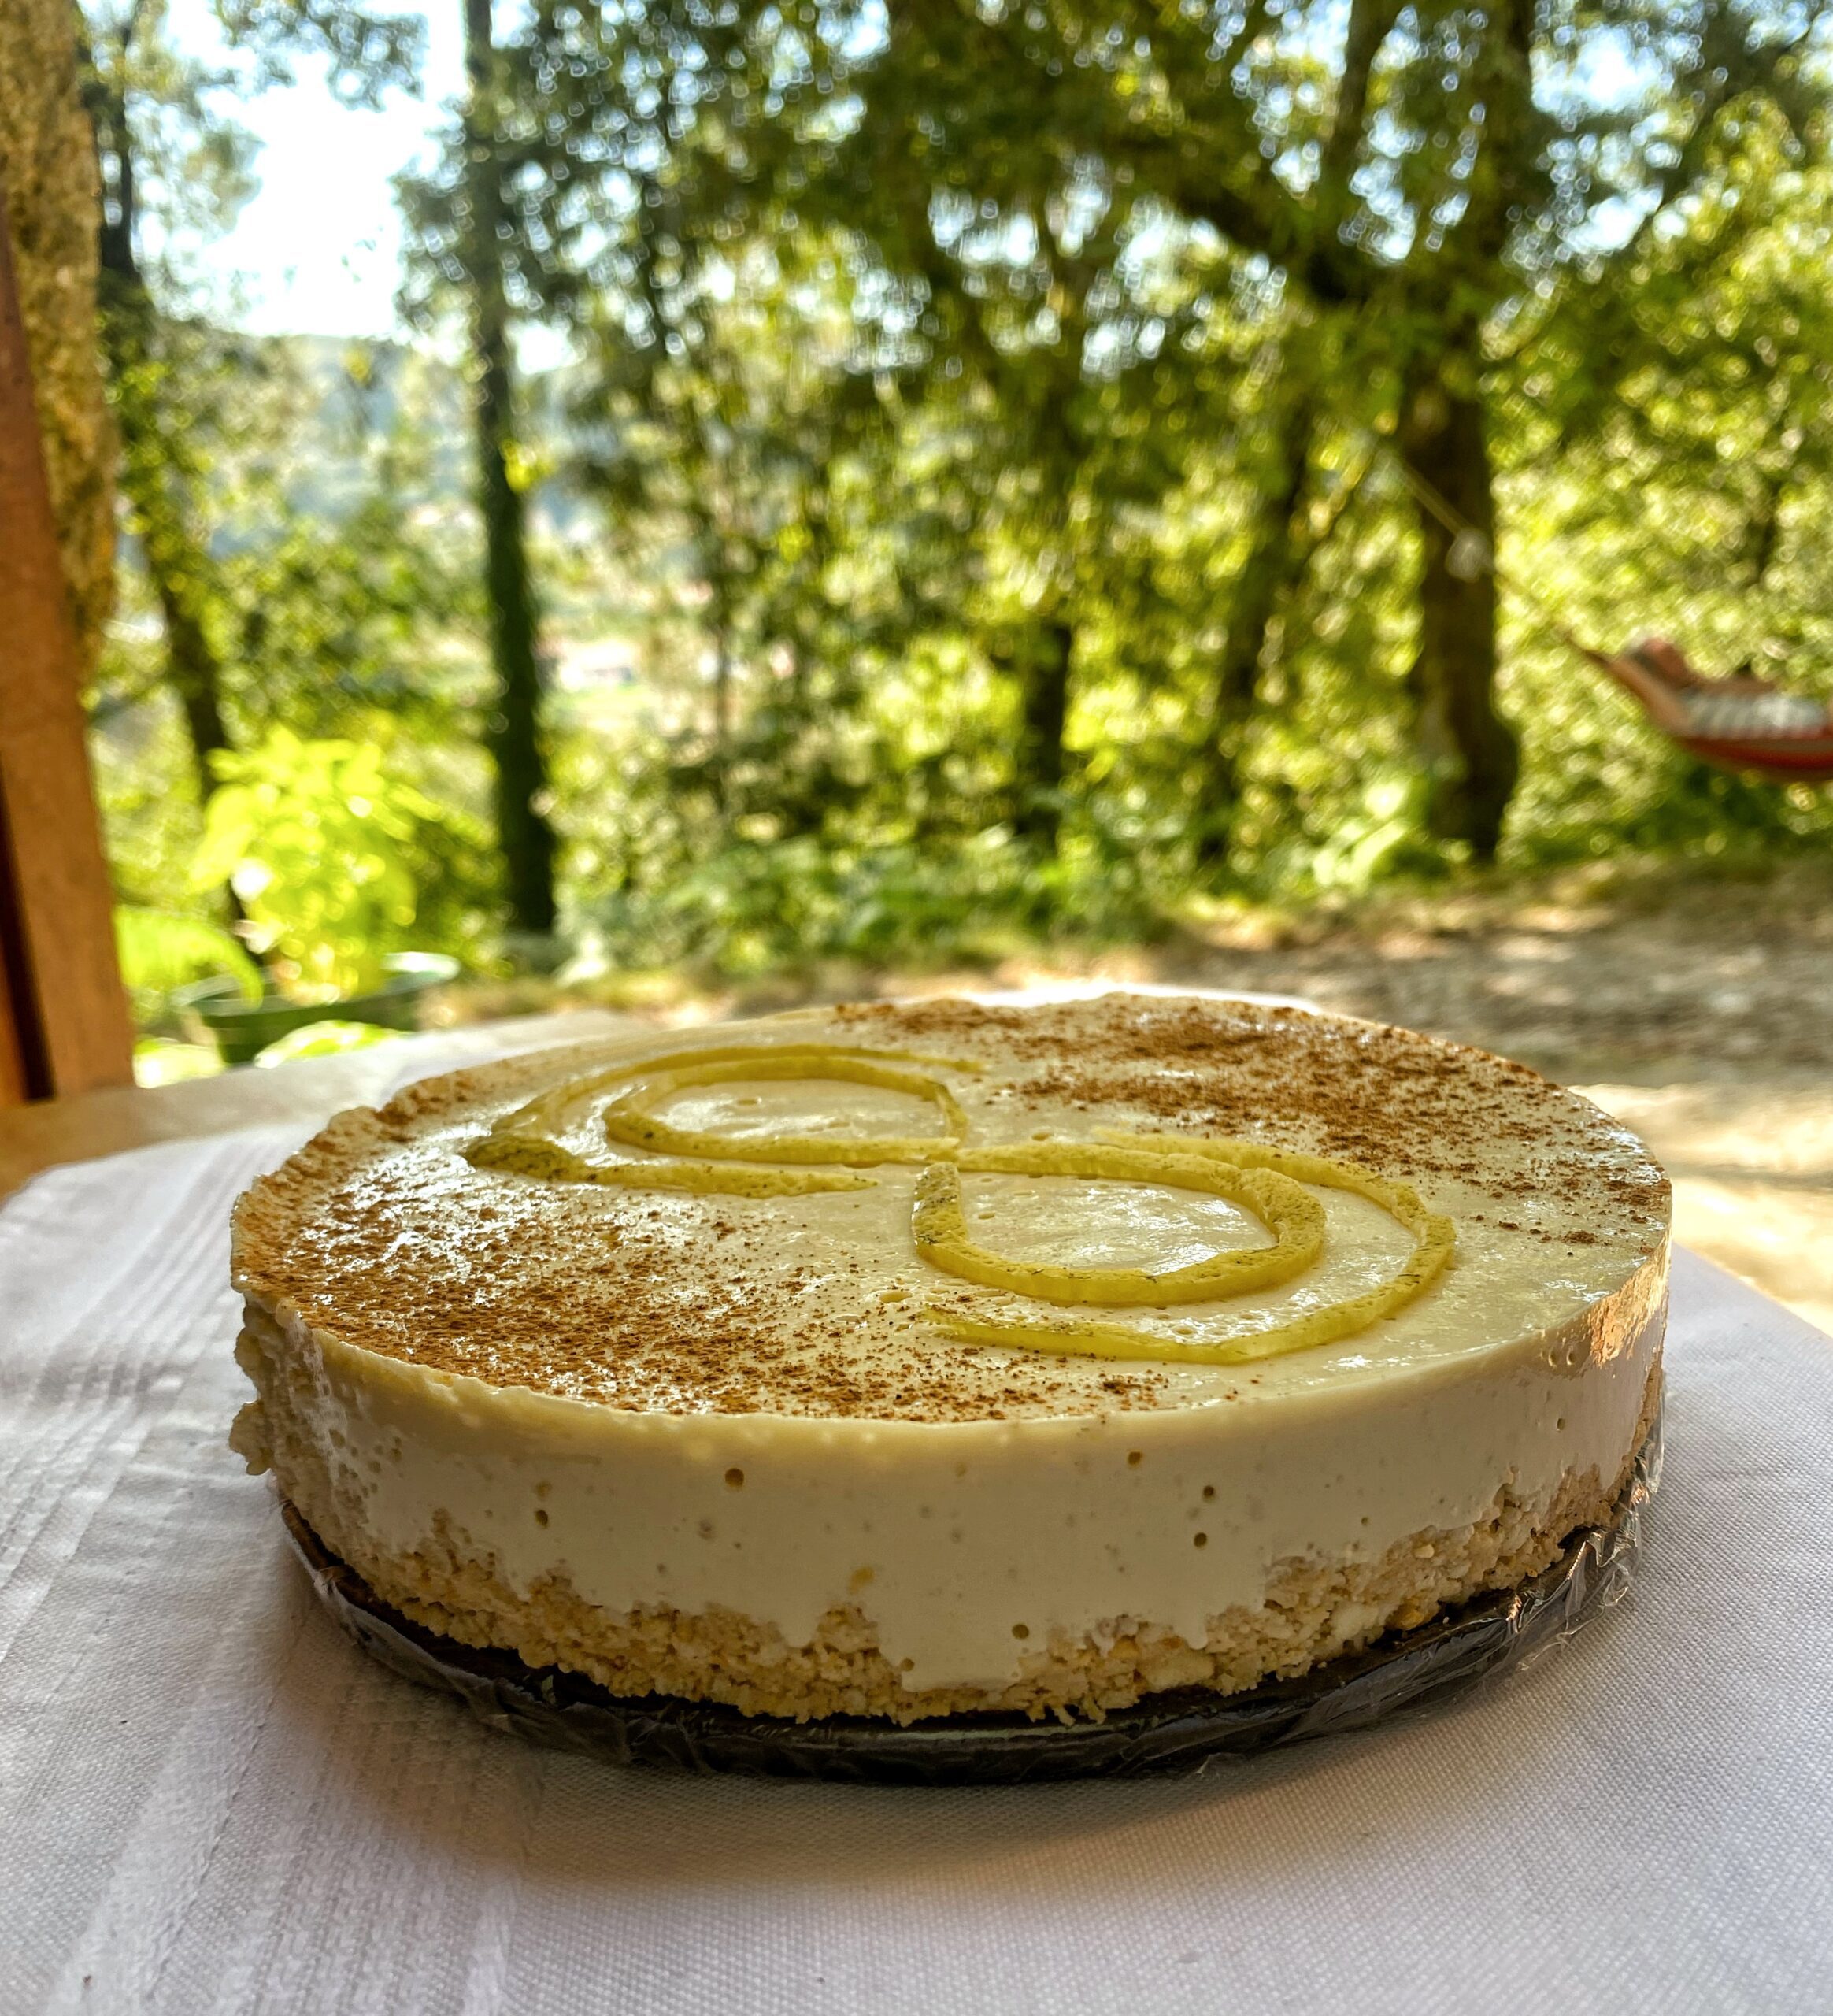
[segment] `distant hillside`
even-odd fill
[[[337,522],[347,517],[376,484],[379,460],[392,443],[414,473],[405,488],[413,502],[468,512],[473,480],[472,421],[467,385],[460,370],[432,348],[389,341],[300,336],[272,339],[278,365],[304,391],[298,465],[287,488],[298,509]],[[568,409],[580,387],[576,370],[561,369],[530,375],[521,387],[532,445],[564,468],[574,444]],[[539,485],[531,502],[535,529],[539,534],[570,540],[591,536],[598,522],[590,506],[563,476]]]

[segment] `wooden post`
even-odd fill
[[[0,1105],[132,1081],[131,1029],[114,947],[110,882],[102,850],[87,761],[78,651],[68,606],[13,271],[4,188],[0,187]]]

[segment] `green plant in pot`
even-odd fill
[[[307,740],[277,727],[254,750],[219,753],[212,761],[220,782],[210,799],[194,876],[200,889],[232,888],[246,917],[241,933],[265,969],[269,982],[258,1001],[247,999],[242,981],[226,975],[184,989],[175,998],[182,1012],[207,1030],[227,1063],[247,1062],[269,1043],[310,1023],[331,1019],[405,1030],[418,1027],[424,996],[457,976],[457,962],[445,955],[403,949],[416,917],[417,894],[409,850],[446,821],[441,807],[386,769],[381,747],[344,739]]]

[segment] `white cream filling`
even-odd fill
[[[1531,1507],[1545,1507],[1570,1474],[1613,1477],[1627,1452],[1664,1322],[1665,1250],[1614,1295],[1600,1295],[1565,1321],[1500,1344],[1405,1365],[1334,1352],[1331,1380],[1251,1383],[1249,1367],[1198,1404],[1085,1417],[950,1423],[624,1411],[424,1369],[346,1345],[288,1319],[287,1334],[315,1380],[308,1428],[331,1466],[345,1513],[390,1554],[428,1548],[442,1525],[520,1594],[551,1576],[605,1610],[727,1609],[776,1627],[791,1646],[807,1645],[830,1607],[857,1605],[908,1688],[999,1688],[1018,1678],[1023,1657],[1059,1634],[1105,1641],[1141,1623],[1168,1628],[1198,1646],[1219,1612],[1262,1603],[1270,1568],[1284,1558],[1365,1562],[1426,1529],[1460,1529],[1483,1515],[1503,1484]]]

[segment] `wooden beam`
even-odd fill
[[[114,948],[112,891],[101,839],[87,760],[78,650],[68,605],[46,478],[24,330],[17,300],[4,188],[0,187],[0,1101],[47,1096],[131,1082],[131,1027]]]

